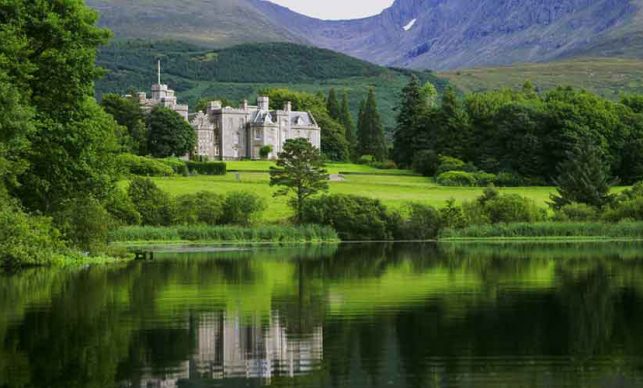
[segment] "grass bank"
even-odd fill
[[[227,226],[201,226],[182,226],[164,227],[134,226],[122,227],[110,232],[110,242],[117,243],[164,242],[170,243],[177,242],[204,242],[216,244],[253,243],[275,243],[284,244],[307,243],[322,243],[339,242],[338,236],[332,228],[314,225],[294,226],[269,226],[249,227]]]
[[[470,226],[462,229],[446,229],[441,232],[440,241],[477,240],[552,240],[597,240],[601,239],[620,240],[643,240],[643,222],[623,222],[614,224],[597,222],[543,222],[539,223],[520,223]]]

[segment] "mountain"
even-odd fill
[[[526,80],[531,80],[539,90],[549,90],[562,85],[566,85],[591,91],[609,99],[616,100],[620,99],[623,94],[643,94],[643,60],[626,58],[576,58],[544,63],[522,64],[516,64],[509,66],[479,68],[456,70],[436,74],[447,79],[461,90],[467,92],[472,92],[505,88],[516,89],[521,88]]]
[[[156,40],[168,40],[181,41],[213,47],[220,47],[252,42],[304,42],[305,38],[299,37],[263,14],[259,0],[85,0],[88,5],[100,12],[100,25],[111,29],[117,38],[142,38]]]
[[[543,62],[565,58],[595,56],[643,57],[643,0],[398,0],[381,14],[364,19],[341,21],[324,21],[304,16],[265,0],[86,0],[102,13],[101,24],[114,30],[117,37],[179,40],[214,47],[222,47],[245,42],[288,42],[303,43],[333,50],[383,65],[421,69],[452,69],[531,62]]]
[[[207,49],[182,42],[135,40],[131,41],[116,41],[100,50],[97,60],[98,65],[108,70],[106,76],[96,83],[98,97],[105,93],[117,93],[122,94],[135,91],[149,91],[150,86],[156,82],[156,60],[161,59],[163,81],[176,91],[180,100],[190,104],[191,112],[195,109],[197,101],[202,98],[225,98],[236,103],[244,99],[252,101],[260,90],[267,88],[286,88],[314,93],[321,92],[326,94],[332,86],[340,93],[348,91],[351,110],[356,114],[361,100],[372,86],[377,88],[378,105],[381,111],[384,124],[389,128],[394,125],[396,114],[393,109],[398,100],[400,91],[414,73],[423,82],[432,82],[441,91],[448,82],[439,78],[429,71],[416,71],[386,68],[325,49],[286,43],[270,43],[246,44],[220,49]]]

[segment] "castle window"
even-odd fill
[[[256,129],[255,132],[255,140],[261,140],[262,138],[262,130],[260,129]]]

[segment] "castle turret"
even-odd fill
[[[265,96],[260,96],[262,97],[258,97],[257,101],[258,107],[260,110],[264,110],[265,111],[269,110],[269,97]]]

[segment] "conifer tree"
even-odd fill
[[[341,112],[339,103],[336,96],[336,92],[334,88],[330,88],[327,100],[327,110],[332,119],[339,121],[341,116]]]
[[[420,123],[427,107],[418,78],[416,76],[412,76],[408,84],[403,88],[401,98],[397,110],[398,114],[397,119],[397,125],[394,134],[393,157],[394,161],[399,165],[407,167],[411,165],[417,146],[417,141]]]
[[[610,189],[608,172],[609,168],[600,149],[589,138],[581,138],[567,154],[567,159],[558,166],[559,176],[555,181],[558,187],[558,194],[551,196],[552,201],[551,206],[557,209],[572,203],[582,203],[599,208],[603,207],[610,202],[611,198],[609,194]]]
[[[342,98],[340,114],[339,120],[345,129],[345,136],[347,141],[349,145],[351,156],[355,151],[356,141],[354,124],[352,116],[350,111],[347,92],[344,92]]]
[[[386,156],[386,145],[384,136],[384,132],[377,106],[374,89],[371,88],[361,110],[360,119],[358,126],[358,151],[359,155],[372,155],[376,160],[381,161],[385,160]]]

